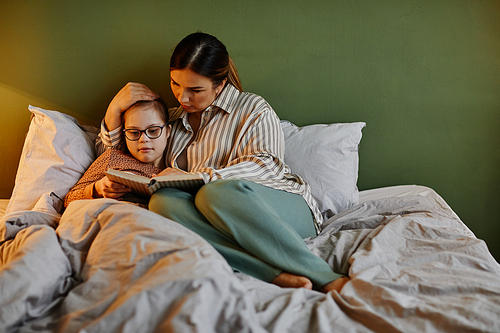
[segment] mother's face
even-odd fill
[[[215,99],[220,92],[226,80],[219,86],[215,88],[212,81],[208,78],[202,75],[196,73],[189,69],[183,69],[181,70],[170,70],[171,84],[171,88],[174,95],[186,112],[191,113],[201,112],[207,108]]]

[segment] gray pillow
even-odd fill
[[[32,210],[43,195],[53,192],[62,199],[69,190],[80,178],[96,157],[94,145],[95,134],[90,132],[87,128],[82,128],[76,119],[66,114],[56,111],[45,110],[37,107],[29,106],[29,109],[32,113],[32,118],[23,148],[17,171],[14,189],[7,207],[5,214],[25,210]]]
[[[359,194],[357,186],[359,160],[358,149],[362,134],[362,130],[367,124],[363,122],[324,124],[318,124],[299,127],[288,121],[280,121],[285,139],[285,162],[291,169],[293,173],[301,176],[310,184],[313,197],[317,200],[321,212],[325,220],[334,215],[357,204],[359,200]]]

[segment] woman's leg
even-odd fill
[[[206,240],[220,253],[224,256],[233,269],[243,272],[265,281],[270,281],[279,274],[281,271],[250,254],[242,248],[232,239],[227,237],[213,227],[197,209],[194,204],[194,196],[186,192],[173,188],[163,188],[155,193],[151,198],[149,205],[150,210],[175,221],[179,223],[198,234]]]
[[[317,289],[341,276],[333,272],[326,262],[311,252],[302,238],[309,237],[316,235],[311,212],[304,199],[299,195],[273,189],[245,180],[219,180],[207,184],[201,188],[196,196],[195,203],[196,207],[215,228],[238,244],[250,253],[273,266],[290,273],[309,278]]]

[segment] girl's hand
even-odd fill
[[[154,100],[160,96],[148,88],[148,87],[141,83],[129,82],[116,94],[107,109],[105,117],[105,123],[109,132],[120,126],[122,122],[122,113],[128,109],[132,105],[138,101],[143,100]]]
[[[95,183],[94,184],[94,189],[93,194],[94,198],[103,198],[101,197],[108,198],[118,199],[120,198],[127,193],[128,193],[132,190],[130,188],[122,184],[112,181],[106,176]]]

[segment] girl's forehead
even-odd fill
[[[162,123],[162,118],[159,111],[154,108],[155,107],[149,106],[138,106],[136,107],[132,107],[125,112],[124,117],[124,123],[127,124],[147,125],[158,124]]]

